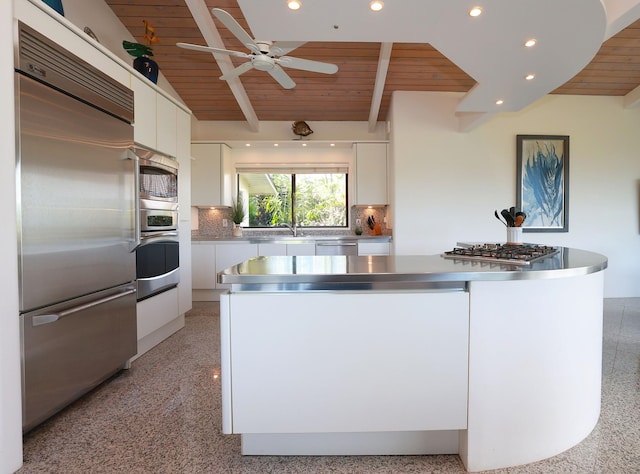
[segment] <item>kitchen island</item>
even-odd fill
[[[551,457],[581,442],[591,431],[599,418],[601,381],[603,273],[608,261],[601,254],[561,247],[558,252],[525,266],[453,259],[441,256],[255,257],[219,273],[218,280],[232,286],[221,299],[221,329],[223,433],[241,433],[243,454],[303,455],[392,454],[459,454],[469,472],[524,464]]]

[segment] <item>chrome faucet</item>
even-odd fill
[[[280,225],[281,227],[285,227],[289,229],[294,237],[297,237],[298,233],[297,232],[297,227],[295,223],[294,222],[293,226],[290,225],[285,223],[281,223]]]

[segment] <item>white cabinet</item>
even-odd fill
[[[177,125],[177,106],[168,99],[159,93],[156,96],[157,113],[156,120],[156,148],[157,150],[170,156],[177,156],[177,139],[176,135]]]
[[[311,256],[315,255],[315,241],[311,241],[309,242],[292,244],[276,243],[266,243],[258,245],[258,256]]]
[[[287,254],[285,255],[292,256],[311,256],[315,255],[315,242],[309,242],[311,243],[291,244],[287,244]]]
[[[258,245],[258,256],[287,256],[287,245],[279,243],[262,243]]]
[[[253,257],[258,256],[258,244],[240,243],[218,243],[215,247],[215,274],[223,270]],[[230,285],[216,283],[216,289],[230,288]]]
[[[216,245],[211,243],[199,243],[192,245],[192,287],[194,290],[203,289],[211,290],[216,288]]]
[[[222,163],[224,155],[228,154],[230,150],[228,146],[224,144],[214,143],[191,143],[191,155],[193,159],[191,169],[191,206],[217,206],[224,205],[222,179]]]
[[[179,227],[180,241],[179,246],[180,282],[178,286],[179,294],[179,314],[184,314],[192,308],[191,233],[191,215],[190,171],[191,163],[190,150],[191,118],[190,114],[178,108],[177,113],[177,157],[179,164],[178,189],[179,207]]]
[[[134,92],[134,105],[135,109],[134,126],[134,138],[135,142],[173,157],[177,156],[177,140],[176,136],[177,126],[177,114],[178,108],[175,104],[151,87],[147,80],[131,74],[131,85]]]
[[[225,295],[221,307],[221,340],[230,342],[222,347],[223,373],[230,377],[223,380],[223,407],[223,420],[231,420],[232,433],[330,433],[447,430],[466,429],[467,423],[469,300],[468,293],[458,292],[431,293],[427,292],[340,292],[240,293]],[[393,373],[393,383],[385,383],[384,377]],[[270,307],[278,310],[265,312]]]
[[[358,241],[358,256],[386,255],[390,255],[390,242],[370,242]]]
[[[156,148],[156,118],[157,112],[156,91],[143,82],[143,79],[131,74],[131,85],[134,92],[134,138],[135,142],[154,149]]]
[[[136,358],[140,356],[159,343],[183,327],[184,327],[184,315],[179,313],[179,305],[178,288],[173,288],[137,303],[137,337],[138,341]]]
[[[355,169],[356,175],[356,194],[354,204],[361,205],[384,205],[388,204],[387,182],[387,143],[356,143],[354,147],[356,155],[356,165]]]

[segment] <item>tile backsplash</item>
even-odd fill
[[[199,234],[219,238],[231,237],[234,225],[231,219],[231,208],[193,208],[192,217],[192,230]],[[373,231],[368,227],[367,222],[368,216],[373,216],[376,222],[380,224],[383,235],[390,235],[390,230],[386,224],[386,208],[382,207],[367,208],[353,206],[350,211],[349,228],[302,228],[302,232],[306,235],[355,235],[357,219],[361,221],[362,235],[374,235]],[[288,233],[288,229],[258,229],[244,228],[244,235],[258,234],[263,235]],[[223,224],[226,218],[227,224],[226,228]]]

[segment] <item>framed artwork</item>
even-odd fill
[[[517,207],[526,213],[527,217],[523,225],[523,232],[568,232],[569,164],[569,136],[555,135],[517,135]]]

